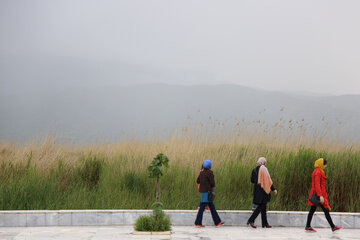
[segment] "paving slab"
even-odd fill
[[[55,227],[0,227],[0,240],[52,240],[56,239],[60,240],[73,240],[78,239],[99,240],[118,239],[125,240],[129,239],[154,240],[168,239],[177,240],[223,240],[221,239],[237,240],[248,239],[246,240],[267,239],[303,239],[307,240],[320,239],[360,239],[360,229],[343,229],[337,232],[333,233],[330,228],[317,228],[318,232],[314,233],[306,232],[303,228],[285,227],[278,227],[270,229],[264,229],[260,228],[254,229],[247,227],[223,226],[220,227],[208,226],[204,228],[197,228],[190,226],[172,226],[172,235],[133,235],[133,226],[71,226],[67,227],[57,226]]]

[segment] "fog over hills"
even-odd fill
[[[107,1],[87,0],[21,1],[1,0],[0,8],[0,141],[11,141],[19,143],[54,133],[56,140],[80,143],[126,140],[134,138],[141,140],[164,138],[174,133],[196,135],[207,134],[214,138],[235,136],[242,141],[254,136],[258,139],[288,135],[302,139],[330,138],[336,141],[360,142],[360,70],[359,66],[360,46],[359,13],[360,1],[301,1],[230,1],[225,4],[219,1],[141,1]]]
[[[80,88],[93,87],[99,87],[109,85],[128,85],[164,82],[172,84],[182,82],[180,83],[192,84],[194,79],[199,83],[209,84],[215,83],[210,76],[205,73],[194,71],[184,71],[177,69],[173,71],[167,68],[158,68],[154,66],[135,63],[124,62],[117,60],[92,60],[75,57],[34,54],[6,55],[0,55],[0,95],[42,95],[58,93],[67,89],[76,87]]]
[[[224,129],[230,132],[236,124],[261,120],[272,126],[280,121],[302,124],[307,128],[307,133],[325,130],[329,132],[328,136],[348,141],[360,141],[360,95],[344,96],[313,96],[289,93],[274,92],[234,85],[193,85],[141,84],[143,85],[98,87],[79,87],[65,88],[51,91],[46,94],[37,94],[33,92],[7,94],[1,91],[0,100],[0,141],[10,141],[21,142],[53,132],[58,140],[74,142],[115,141],[134,137],[141,140],[156,136],[163,137],[175,130],[187,126],[218,121],[224,124]]]

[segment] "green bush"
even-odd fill
[[[158,206],[154,208],[152,215],[148,216],[140,216],[137,220],[135,224],[135,230],[138,231],[155,231],[153,232],[160,231],[170,231],[171,229],[171,224],[170,219],[169,217],[165,215],[160,206],[161,205],[156,205]]]
[[[152,231],[152,220],[151,216],[140,216],[137,220],[135,224],[135,230],[138,231]]]
[[[169,217],[165,215],[163,211],[158,212],[160,213],[154,213],[154,214],[150,216],[152,224],[151,223],[152,229],[151,231],[170,231],[171,229],[171,224],[170,219]]]

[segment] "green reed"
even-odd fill
[[[223,145],[205,147],[190,156],[182,156],[180,151],[176,156],[173,151],[169,155],[171,165],[160,180],[161,186],[160,200],[164,205],[164,209],[196,209],[200,198],[195,180],[199,172],[202,160],[212,159],[216,183],[216,195],[215,204],[218,209],[236,209],[245,210],[251,208],[253,187],[250,181],[251,172],[258,157],[265,156],[268,161],[267,166],[275,186],[280,194],[273,196],[269,206],[269,210],[308,210],[307,201],[314,161],[321,156],[328,160],[328,166],[326,170],[327,182],[327,189],[330,205],[334,211],[341,211],[360,212],[360,151],[352,149],[346,149],[334,152],[317,150],[301,146],[293,150],[254,145],[223,144]],[[13,161],[11,154],[0,158],[0,209],[5,210],[34,209],[150,209],[155,200],[155,180],[147,177],[146,167],[150,162],[154,153],[149,153],[148,159],[143,153],[139,153],[135,150],[130,154],[115,153],[111,155],[98,152],[94,154],[81,154],[73,164],[66,164],[66,159],[60,158],[46,169],[40,167],[32,157],[32,153],[23,161]]]

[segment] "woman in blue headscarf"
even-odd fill
[[[203,168],[204,168],[200,173],[198,178],[197,179],[197,183],[200,184],[199,191],[201,196],[200,205],[195,223],[196,228],[197,227],[204,227],[202,224],[203,213],[206,206],[208,205],[210,209],[211,213],[215,226],[220,226],[224,224],[221,220],[215,208],[213,201],[209,200],[209,192],[215,194],[215,182],[214,175],[211,169],[211,161],[209,160],[205,160],[203,164]]]

